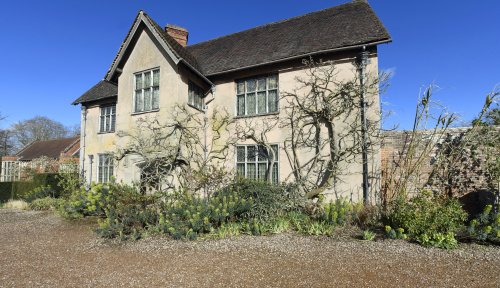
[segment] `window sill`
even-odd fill
[[[234,117],[234,119],[250,118],[259,117],[272,116],[281,114],[280,113],[280,111],[276,111],[276,112],[267,113],[263,114],[247,115],[239,115]]]
[[[144,111],[138,112],[132,112],[131,115],[132,116],[144,114],[148,113],[157,112],[159,111],[159,109],[155,109],[155,110]]]
[[[111,134],[115,133],[115,131],[109,131],[107,132],[99,132],[97,133],[98,135]]]
[[[187,103],[187,107],[188,106],[200,112],[204,112],[202,113],[206,112],[202,109],[191,104]]]

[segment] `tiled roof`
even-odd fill
[[[310,55],[357,47],[361,45],[377,44],[391,41],[390,35],[369,5],[364,1],[355,1],[282,21],[272,23],[186,47],[181,46],[144,12],[140,11],[126,37],[105,78],[110,81],[120,58],[135,27],[139,27],[140,21],[147,22],[163,43],[178,60],[182,60],[203,77],[208,77],[233,71]],[[72,103],[77,104],[117,96],[117,85],[104,79]]]
[[[369,5],[362,1],[356,1],[282,21],[268,24],[186,47],[188,51],[196,58],[204,74],[208,76],[242,68],[283,60],[291,57],[304,56],[314,53],[352,46],[386,41],[390,41],[390,35]]]
[[[103,99],[117,96],[118,92],[118,88],[116,84],[110,82],[105,80],[101,80],[98,84],[95,85],[72,103],[74,105],[81,103],[84,103]]]
[[[27,146],[20,151],[16,155],[20,161],[29,161],[43,156],[55,159],[58,159],[60,155],[75,144],[75,142],[79,141],[80,137],[76,137],[57,139],[42,141],[36,141]]]

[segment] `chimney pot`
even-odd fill
[[[165,25],[165,31],[182,46],[185,47],[187,46],[188,38],[188,30],[182,27],[170,24]]]

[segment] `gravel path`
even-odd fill
[[[268,237],[258,237],[244,236],[233,239],[187,242],[168,240],[164,238],[149,238],[141,241],[120,243],[105,241],[96,237],[90,225],[69,223],[47,212],[20,211],[0,209],[0,287],[103,287],[261,287],[331,287],[342,286],[395,287],[500,287],[500,247],[472,245],[461,245],[459,249],[451,251],[428,249],[409,243],[391,240],[368,242],[353,240],[335,240],[319,237],[305,237],[287,234]]]

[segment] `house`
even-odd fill
[[[113,176],[118,181],[128,183],[141,181],[142,168],[140,159],[132,156],[117,160],[111,155],[124,144],[124,139],[118,135],[118,131],[132,131],[140,119],[151,117],[164,120],[172,117],[172,106],[181,105],[192,113],[198,113],[210,117],[223,108],[240,124],[246,121],[263,124],[273,117],[281,117],[286,109],[280,95],[297,87],[297,77],[308,76],[303,60],[312,57],[325,63],[337,62],[338,76],[347,79],[357,72],[356,60],[363,54],[366,58],[366,66],[363,71],[376,76],[378,72],[377,45],[390,42],[390,36],[370,6],[366,1],[353,1],[348,3],[289,19],[265,25],[192,45],[188,44],[188,30],[175,25],[160,26],[143,11],[139,12],[103,80],[98,83],[74,101],[74,105],[81,105],[81,148],[80,165],[88,182],[108,182]],[[272,149],[276,149],[275,165],[252,154],[262,146],[248,138],[236,143],[225,157],[225,166],[245,177],[258,178],[267,173],[274,182],[290,180],[295,171],[283,142],[290,136],[290,129],[277,125],[267,133],[266,138]],[[351,198],[355,201],[362,197],[362,163],[344,163],[342,170],[346,172],[340,180],[336,181],[336,194]],[[380,152],[375,148],[368,156],[371,189],[376,189],[380,167]],[[378,93],[374,93],[370,100],[375,104],[366,111],[366,117],[376,118],[379,114],[379,102]],[[299,151],[298,155],[305,155],[312,152]],[[263,171],[273,166],[273,171]]]
[[[0,182],[17,181],[22,180],[27,169],[33,169],[38,172],[71,171],[78,171],[74,167],[78,165],[78,158],[80,154],[80,136],[75,137],[56,139],[41,141],[35,141],[23,148],[13,156],[3,156],[1,160],[1,165]]]

